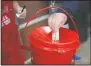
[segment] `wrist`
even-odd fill
[[[13,1],[13,6],[15,11],[18,13],[20,12],[20,8],[21,8],[17,1]]]

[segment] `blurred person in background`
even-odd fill
[[[21,44],[20,39],[18,38],[20,38],[18,34],[18,28],[15,21],[15,16],[14,14],[15,12],[21,15],[17,18],[24,19],[25,19],[27,11],[26,10],[25,8],[23,11],[24,12],[21,12],[23,8],[23,7],[20,6],[17,1],[2,1],[1,3],[2,7],[1,20],[2,18],[1,23],[1,28],[2,32],[1,33],[2,35],[1,40],[2,38],[1,43],[2,41],[1,47],[2,51],[1,49],[2,53],[1,56],[2,62],[0,63],[5,64],[24,64],[24,60],[23,51],[22,51],[20,46]]]

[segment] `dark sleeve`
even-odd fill
[[[72,14],[71,10],[67,8],[62,8],[71,15],[72,15]],[[67,14],[65,12],[59,9],[55,12],[58,13],[64,13]]]
[[[62,11],[62,10],[54,8],[55,9],[49,9],[49,14],[58,13],[66,13]],[[71,10],[66,8],[62,8],[65,9],[68,13],[72,14]]]

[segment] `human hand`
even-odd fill
[[[22,7],[24,8],[20,7],[20,6],[18,2],[17,1],[13,1],[13,7],[16,12],[16,16],[21,19],[24,19],[26,16],[27,11],[25,7],[27,6]]]
[[[53,32],[57,32],[62,25],[65,24],[66,20],[67,22],[67,16],[63,13],[55,13],[51,15],[48,19],[48,24],[52,29]]]
[[[18,9],[16,15],[17,17],[21,19],[25,19],[27,11],[25,7],[21,8],[23,7],[18,7]]]

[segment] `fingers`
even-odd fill
[[[50,16],[48,19],[48,24],[51,29],[52,29],[52,18]]]
[[[65,25],[65,23],[67,20],[67,16],[65,14],[61,13],[55,13],[51,15],[48,19],[48,24],[52,29],[54,32],[58,30],[64,23]]]
[[[55,28],[56,27],[52,27],[55,26],[55,19],[54,19],[51,17],[49,17],[48,22],[48,24],[52,30],[53,32]]]
[[[25,19],[27,11],[26,10],[25,8],[24,11],[20,13],[19,19],[20,18],[21,19]]]

